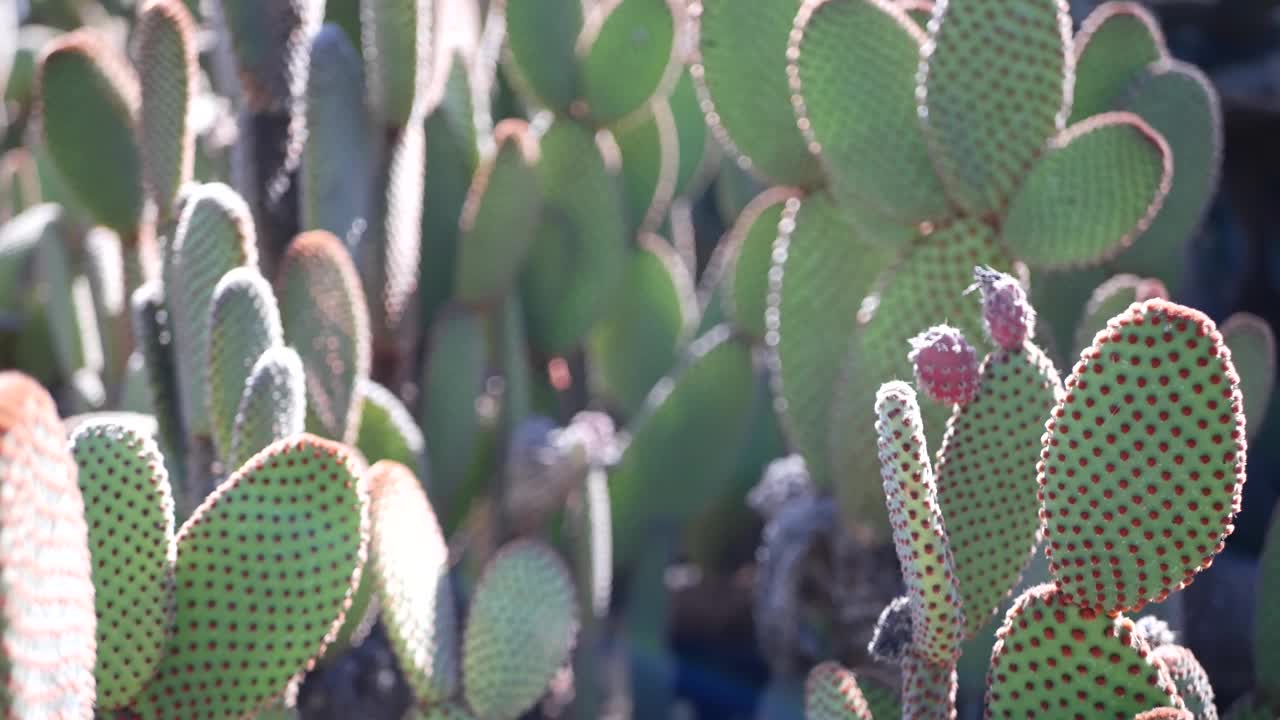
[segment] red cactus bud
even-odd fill
[[[907,358],[912,362],[918,388],[934,401],[944,405],[965,404],[974,398],[978,390],[979,380],[979,364],[975,349],[968,343],[960,331],[947,325],[939,325],[928,329],[910,340],[912,349]]]
[[[975,284],[969,290],[980,289],[982,298],[984,328],[993,342],[1007,350],[1016,350],[1022,347],[1024,341],[1033,338],[1036,314],[1028,299],[1026,292],[1018,280],[1011,276],[988,267],[974,267]]]

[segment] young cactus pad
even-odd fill
[[[464,693],[468,704],[480,720],[514,720],[531,707],[543,693],[555,673],[568,659],[579,629],[579,610],[575,596],[576,591],[565,564],[551,548],[531,540],[519,540],[505,546],[495,555],[477,582],[464,636],[463,653]]]
[[[836,663],[828,661],[820,664],[810,671],[805,686],[805,720],[872,720],[872,715],[862,694],[854,674]]]
[[[79,480],[85,503],[85,516],[88,524],[97,617],[96,706],[105,710],[129,706],[156,669],[164,650],[173,619],[173,578],[176,548],[174,541],[174,508],[164,461],[154,441],[136,428],[106,419],[81,426],[71,438],[71,452],[79,468]]]
[[[1060,589],[1077,604],[1107,613],[1137,609],[1189,584],[1222,548],[1239,508],[1245,475],[1245,422],[1238,380],[1229,352],[1213,322],[1201,312],[1156,298],[1133,306],[1112,320],[1083,353],[1066,385],[1066,393],[1048,421],[1038,474],[1051,569]]]
[[[459,684],[458,620],[448,576],[448,549],[433,511],[420,483],[409,468],[390,460],[373,464],[365,474],[370,486],[372,523],[371,568],[382,603],[382,617],[401,667],[420,702],[434,703],[449,699],[455,694]]]
[[[292,678],[308,668],[337,631],[359,578],[368,545],[368,496],[352,457],[343,446],[304,433],[276,443],[254,456],[208,497],[177,533],[176,627],[160,667],[135,706],[142,720],[242,717],[260,708],[285,691]]]
[[[76,481],[76,467],[66,447],[64,431],[51,396],[34,380],[18,372],[0,372],[0,531],[0,657],[0,715],[10,718],[62,717],[90,718],[95,696],[95,613],[87,530],[82,496]]]
[[[264,447],[274,442],[302,432],[305,426],[306,404],[305,370],[296,351],[289,347],[275,346],[261,353],[244,384],[231,435],[230,451],[226,458],[229,467],[238,467]]]
[[[137,25],[141,95],[139,118],[139,135],[147,141],[140,143],[144,179],[148,193],[163,217],[171,217],[180,187],[191,179],[194,165],[195,131],[190,112],[199,80],[197,29],[186,4],[181,0],[147,0]]]

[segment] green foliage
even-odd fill
[[[873,716],[861,692],[854,674],[835,663],[827,662],[814,667],[810,672],[805,686],[805,715],[808,720],[872,720]]]
[[[595,124],[603,126],[614,125],[640,111],[664,84],[674,82],[675,59],[685,22],[684,4],[676,0],[620,0],[615,3],[600,3],[595,6],[578,41],[581,64],[579,78],[582,110]]]
[[[418,89],[424,85],[430,70],[433,16],[436,4],[435,0],[360,0],[361,10],[360,17],[367,70],[370,104],[377,119],[387,128],[402,128],[413,122],[417,104]]]
[[[159,0],[147,4],[139,19],[137,28],[139,53],[138,70],[141,89],[138,128],[140,137],[147,139],[140,146],[144,178],[150,198],[156,203],[162,216],[171,217],[174,213],[174,204],[180,187],[193,177],[195,131],[190,122],[191,109],[199,79],[198,53],[195,23],[185,4],[177,0]]]
[[[224,458],[228,467],[239,467],[264,447],[272,443],[300,433],[305,429],[306,402],[305,373],[301,359],[293,348],[277,345],[268,348],[258,357],[244,382],[232,429],[229,453]]]

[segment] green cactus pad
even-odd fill
[[[411,708],[405,716],[405,720],[476,720],[473,716],[461,707],[450,703],[429,706],[429,708]]]
[[[1280,635],[1280,612],[1276,611],[1275,598],[1280,597],[1280,513],[1273,513],[1271,523],[1259,561],[1253,633],[1255,683],[1262,698],[1268,699],[1280,707],[1280,648],[1275,641]]]
[[[576,96],[578,85],[578,63],[575,48],[584,23],[582,0],[502,0],[497,6],[504,14],[507,30],[506,66],[517,86],[539,104],[560,113],[566,113]]]
[[[107,41],[87,30],[66,34],[51,43],[41,56],[37,81],[37,94],[44,143],[61,177],[98,223],[112,228],[126,238],[133,238],[141,221],[143,200],[141,152],[136,139],[139,93],[137,76],[124,58],[117,55]]]
[[[1016,586],[1037,542],[1040,527],[1034,465],[1040,453],[1045,418],[1061,396],[1061,382],[1052,362],[1034,344],[1026,343],[1021,351],[996,350],[983,361],[978,395],[971,402],[955,408],[938,456],[937,477],[938,499],[946,524],[966,618],[966,637],[974,637],[985,626],[1008,592]]]
[[[425,131],[422,123],[416,121],[398,134],[391,149],[384,176],[379,180],[383,203],[377,211],[381,215],[380,226],[372,228],[357,247],[371,317],[373,342],[378,352],[397,352],[405,342],[403,335],[412,331],[405,325],[411,302],[418,287],[421,258],[422,208],[424,200],[425,166]]]
[[[256,362],[267,349],[284,343],[279,311],[270,285],[254,267],[239,267],[228,271],[216,285],[213,293],[209,326],[208,385],[208,406],[215,444],[220,456],[225,459],[231,454],[233,428],[247,381]]]
[[[531,344],[549,354],[562,354],[572,349],[609,306],[625,266],[627,237],[617,147],[606,135],[597,136],[580,124],[558,120],[540,137],[541,157],[538,167],[539,184],[545,193],[544,215],[522,277],[522,294]]]
[[[704,510],[728,487],[737,451],[750,424],[755,382],[751,348],[745,341],[731,337],[727,326],[717,326],[692,344],[679,367],[654,387],[640,413],[631,421],[631,439],[610,479],[615,566],[627,566],[638,553],[655,522],[685,523]]]
[[[690,72],[686,67],[681,73],[667,101],[677,130],[679,163],[674,192],[676,196],[697,194],[710,176],[708,169],[715,169],[710,161],[719,154],[713,152],[714,146],[699,103],[699,99]]]
[[[159,669],[138,700],[136,708],[141,719],[192,717],[197,711],[207,717],[243,717],[264,706],[284,692],[291,679],[310,667],[340,624],[359,578],[368,545],[369,522],[367,490],[347,449],[335,443],[305,434],[275,443],[258,454],[220,485],[182,526],[177,535],[175,631]]]
[[[359,400],[357,390],[360,378],[368,376],[370,364],[369,316],[360,282],[347,250],[332,234],[322,231],[310,231],[297,236],[289,246],[282,261],[275,284],[286,342],[297,349],[306,369],[308,428],[326,437],[350,443],[358,436]]]
[[[82,262],[84,273],[91,290],[93,311],[96,318],[96,323],[103,335],[103,348],[106,359],[106,372],[111,378],[122,374],[128,360],[122,339],[128,336],[127,328],[128,318],[125,313],[125,288],[126,284],[123,247],[118,234],[104,227],[98,226],[91,229],[84,237],[82,243],[83,253]]]
[[[1071,356],[1077,356],[1079,352],[1090,344],[1097,332],[1105,329],[1109,320],[1127,309],[1131,304],[1158,297],[1168,299],[1167,290],[1159,280],[1151,278],[1142,278],[1135,275],[1121,274],[1110,278],[1097,287],[1089,298],[1075,331],[1073,344],[1069,349]]]
[[[830,466],[828,440],[833,388],[857,326],[857,314],[876,276],[894,255],[891,248],[864,240],[845,220],[836,204],[825,193],[786,201],[773,251],[773,263],[769,275],[766,342],[776,348],[775,394],[788,436],[803,455],[816,485],[830,488],[834,471]]]
[[[837,663],[828,661],[818,665],[809,672],[805,686],[805,720],[872,720],[872,714],[860,689],[855,675]]]
[[[360,383],[358,389],[361,400],[361,417],[359,434],[356,445],[367,461],[372,463],[382,460],[391,460],[405,465],[425,477],[425,438],[409,411],[395,394],[383,386],[364,378]]]
[[[1149,225],[1166,200],[1172,182],[1174,157],[1163,137],[1137,116],[1130,113],[1105,113],[1073,126],[1052,140],[1045,155],[1037,161],[1018,194],[1013,199],[1002,228],[1002,240],[1021,259],[1034,267],[1061,268],[1094,263],[1111,257],[1132,243]]]
[[[1017,718],[1079,714],[1085,717],[1127,718],[1159,705],[1183,706],[1168,675],[1150,656],[1150,649],[1130,620],[1122,616],[1112,619],[1093,610],[1076,606],[1050,583],[1028,589],[1015,601],[997,635],[988,676],[987,718]]]
[[[388,128],[403,128],[411,123],[413,114],[421,106],[420,89],[425,88],[430,76],[432,29],[436,9],[434,0],[360,0],[362,41],[366,51],[365,56],[370,104],[376,117]]]
[[[82,425],[70,439],[71,452],[79,468],[79,483],[84,500],[93,570],[97,624],[96,706],[101,709],[125,708],[137,696],[161,660],[173,619],[174,507],[163,458],[154,442],[136,428],[107,419]]]
[[[461,212],[457,267],[454,283],[454,296],[460,303],[472,305],[496,302],[509,292],[527,256],[541,209],[541,201],[536,168],[539,161],[539,144],[523,120],[509,119],[498,124],[494,131],[495,153],[482,162],[473,177],[471,186]]]
[[[484,315],[459,308],[449,308],[438,314],[428,340],[428,353],[422,383],[424,396],[421,426],[431,445],[429,452],[434,492],[439,491],[436,499],[442,516],[450,518],[456,493],[460,491],[474,456],[480,436],[480,429],[476,406],[477,399],[482,395],[489,372],[488,364],[489,350]]]
[[[902,718],[954,720],[956,712],[955,698],[958,690],[957,674],[954,664],[935,664],[910,655],[903,663]]]
[[[1175,60],[1154,63],[1135,79],[1120,101],[1118,107],[1138,114],[1165,138],[1174,156],[1175,171],[1168,195],[1159,212],[1135,243],[1116,259],[1116,265],[1124,270],[1160,277],[1177,286],[1183,279],[1186,245],[1199,229],[1217,186],[1222,163],[1223,141],[1222,114],[1216,90],[1206,76],[1197,68]]]
[[[1221,329],[1224,341],[1231,352],[1231,358],[1239,377],[1249,438],[1255,436],[1262,428],[1267,415],[1275,384],[1276,344],[1274,333],[1268,324],[1260,318],[1248,313],[1236,313],[1227,319]]]
[[[147,140],[140,144],[144,179],[149,194],[156,204],[162,218],[171,218],[174,213],[174,205],[180,186],[191,180],[194,166],[195,128],[188,119],[199,79],[198,51],[195,22],[182,0],[157,0],[147,4],[138,21],[136,29],[139,54],[138,68],[141,91],[139,135]]]
[[[131,296],[130,303],[133,334],[146,371],[151,412],[157,420],[159,441],[171,474],[181,472],[185,451],[185,437],[182,431],[181,403],[174,349],[174,340],[171,328],[172,317],[165,307],[162,288],[158,281],[153,280],[143,284]],[[186,498],[178,498],[177,505],[184,510],[189,509]]]
[[[1222,548],[1239,508],[1245,475],[1245,422],[1237,375],[1228,350],[1212,321],[1198,311],[1158,299],[1134,305],[1111,321],[1083,353],[1066,384],[1066,394],[1049,418],[1038,476],[1052,572],[1063,593],[1079,605],[1104,613],[1137,609],[1189,584]]]
[[[230,452],[223,458],[227,467],[236,469],[267,445],[302,432],[305,426],[306,410],[306,398],[305,373],[302,362],[296,351],[288,347],[276,346],[268,349],[256,360],[246,381],[236,413],[231,436]]]
[[[1137,3],[1112,1],[1100,4],[1086,17],[1074,41],[1075,65],[1074,91],[1069,123],[1073,124],[1094,115],[1115,109],[1115,102],[1134,77],[1150,64],[1169,56],[1164,37],[1158,23],[1149,10]]]
[[[766,337],[766,316],[773,248],[788,201],[794,199],[800,203],[798,191],[788,188],[772,188],[756,196],[740,214],[723,242],[729,254],[724,279],[726,309],[736,327],[759,341]]]
[[[0,594],[6,599],[0,610],[0,688],[0,713],[13,718],[58,717],[91,718],[95,694],[95,618],[91,563],[83,499],[76,480],[77,468],[66,445],[64,430],[52,398],[34,379],[14,371],[0,372],[0,487],[5,495],[0,507]]]
[[[322,4],[306,0],[280,0],[264,4],[251,0],[223,0],[220,4],[236,62],[242,91],[248,110],[253,113],[278,113],[287,111],[293,99],[304,90],[310,40],[323,18]]]
[[[194,435],[210,435],[211,425],[207,388],[211,314],[210,309],[215,287],[224,274],[236,267],[257,265],[256,236],[251,212],[246,202],[227,185],[211,183],[199,186],[184,203],[173,245],[172,272],[165,279],[168,306],[172,314],[175,344],[182,350],[175,353],[182,391],[182,407],[187,433]]]
[[[878,455],[895,546],[911,604],[913,633],[912,648],[923,662],[951,667],[959,654],[965,623],[951,550],[944,527],[915,391],[906,383],[894,381],[881,386],[875,402]]]
[[[734,0],[702,0],[693,10],[699,24],[699,47],[691,72],[707,115],[707,122],[722,145],[738,158],[739,163],[776,183],[812,189],[825,183],[817,158],[810,153],[790,105],[791,92],[786,73],[786,52],[793,19],[802,0],[759,0],[748,10]]]
[[[394,462],[382,461],[369,468],[365,476],[370,486],[372,526],[370,570],[374,575],[382,605],[382,619],[390,635],[392,647],[419,702],[440,702],[454,695],[459,686],[458,620],[448,576],[448,549],[432,508],[419,481],[409,468]]]
[[[669,106],[664,101],[655,101],[649,104],[650,113],[642,119],[630,122],[612,132],[620,150],[629,226],[641,231],[652,232],[661,224],[674,196],[678,173],[681,169],[681,151],[677,126]]]
[[[787,54],[790,62],[787,71],[794,94],[792,101],[812,149],[818,153],[831,183],[831,194],[843,205],[864,205],[907,222],[944,219],[950,212],[947,197],[935,172],[918,120],[914,84],[925,34],[907,16],[905,10],[890,0],[809,0],[798,13]]]
[[[611,3],[597,3],[588,19],[579,44],[587,47],[581,52],[580,97],[586,113],[597,126],[613,125],[641,111],[655,94],[669,92],[679,66],[676,62],[683,34],[688,22],[684,2],[677,0],[619,0]]]
[[[856,335],[848,347],[841,363],[835,386],[831,390],[831,406],[826,437],[831,458],[832,484],[842,519],[872,533],[881,542],[889,541],[891,528],[885,505],[874,434],[867,431],[880,381],[883,376],[868,360],[862,338]],[[925,403],[926,431],[932,430],[937,434],[945,425],[950,409],[934,403]],[[902,372],[910,373],[909,367]]]
[[[1048,139],[1063,129],[1071,101],[1071,21],[1065,0],[1033,0],[1013,8],[1001,0],[975,0],[971,2],[937,2],[921,65],[918,93],[921,119],[936,165],[951,198],[969,213],[980,214],[1002,207],[1016,191]]]
[[[480,720],[508,720],[519,716],[537,701],[558,669],[568,660],[580,625],[574,587],[566,565],[552,549],[535,541],[519,540],[504,546],[490,561],[476,584],[463,641],[464,694],[468,704]]]
[[[47,215],[43,212],[34,212],[26,219],[43,224],[36,247],[34,267],[42,293],[38,296],[43,302],[43,313],[47,320],[57,370],[63,378],[69,377],[77,370],[89,364],[89,357],[95,352],[89,337],[78,316],[73,290],[76,279],[69,247],[72,239],[70,226],[65,222],[61,208],[50,204],[40,206],[49,211]],[[100,346],[96,349],[101,360]]]
[[[643,235],[630,256],[619,293],[611,310],[593,330],[587,341],[590,363],[591,384],[601,397],[615,404],[625,417],[633,417],[642,407],[650,390],[674,365],[681,345],[691,333],[698,316],[691,273],[666,241],[654,235]]]
[[[943,318],[974,343],[985,337],[979,303],[962,295],[973,282],[973,267],[984,266],[1007,271],[1014,262],[998,244],[991,227],[977,220],[964,218],[936,228],[906,252],[905,256],[887,272],[873,296],[869,298],[864,309],[869,316],[864,326],[863,343],[865,358],[874,378],[907,377],[911,370],[907,357],[910,339]]]
[[[303,148],[299,178],[300,227],[305,230],[326,230],[341,238],[350,237],[367,223],[371,205],[373,151],[371,147],[370,123],[364,104],[365,94],[360,55],[340,28],[327,24],[312,41],[306,101],[307,140]]]
[[[1218,720],[1218,714],[1214,701],[1214,693],[1205,670],[1190,650],[1181,646],[1169,644],[1152,649],[1150,658],[1163,667],[1170,677],[1176,689],[1177,693],[1193,716],[1192,720]]]

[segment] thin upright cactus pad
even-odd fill
[[[858,685],[856,675],[834,662],[824,662],[813,668],[808,675],[805,687],[805,720],[872,720],[872,715]]]
[[[91,718],[95,694],[95,609],[87,528],[76,466],[66,446],[64,431],[52,398],[35,380],[16,371],[0,372],[0,487],[4,501],[0,503],[0,593],[5,599],[0,610],[0,712],[10,718],[45,717]]]
[[[137,24],[138,67],[141,92],[139,119],[140,146],[144,178],[148,192],[163,217],[172,217],[177,195],[182,184],[191,180],[194,164],[195,128],[191,121],[191,110],[199,79],[198,51],[195,22],[183,0],[147,0]]]
[[[129,706],[156,669],[166,646],[173,620],[174,566],[177,551],[174,541],[174,505],[162,456],[154,441],[137,428],[106,419],[81,426],[71,439],[71,451],[77,465],[88,525],[97,618],[96,706],[104,710]]]
[[[238,467],[268,445],[304,431],[307,410],[305,370],[298,354],[293,348],[277,345],[267,349],[258,357],[244,382],[231,433],[230,449],[224,459],[229,467]]]

